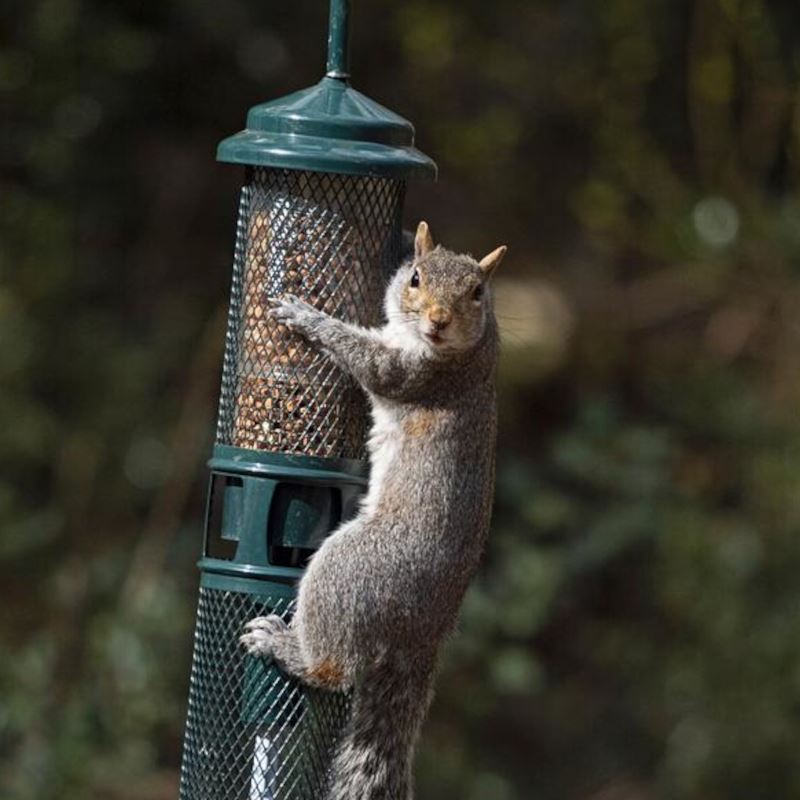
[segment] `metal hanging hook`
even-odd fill
[[[349,30],[350,0],[331,0],[330,5],[327,66],[326,77],[347,81],[350,77],[349,68]]]

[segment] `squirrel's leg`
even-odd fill
[[[282,671],[310,686],[331,691],[346,691],[349,687],[344,670],[337,667],[333,659],[324,659],[317,664],[308,664],[303,656],[296,630],[289,625],[277,614],[253,619],[245,625],[246,632],[240,637],[240,641],[251,655],[271,658]]]
[[[413,391],[417,379],[425,376],[424,366],[413,353],[390,347],[383,342],[377,329],[368,329],[333,318],[292,295],[286,295],[280,299],[271,299],[272,307],[269,312],[272,317],[314,344],[342,369],[350,374],[367,390],[379,395],[400,399],[407,391]]]

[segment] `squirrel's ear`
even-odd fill
[[[415,257],[419,258],[428,254],[434,248],[434,244],[428,224],[424,221],[421,221],[418,226],[415,238]]]
[[[490,276],[502,260],[508,248],[504,245],[497,248],[480,260],[479,266],[487,278]]]

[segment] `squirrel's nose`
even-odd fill
[[[439,305],[434,305],[428,310],[427,317],[434,327],[438,330],[442,330],[448,326],[452,320],[452,313],[450,310]]]

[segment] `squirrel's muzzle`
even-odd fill
[[[451,310],[439,305],[434,305],[428,309],[427,314],[428,320],[435,329],[440,331],[447,327],[451,323],[453,315]]]

